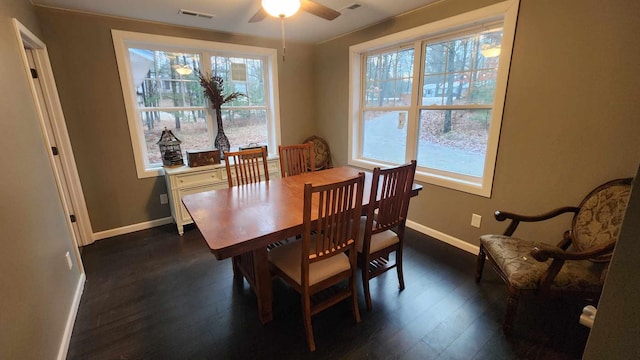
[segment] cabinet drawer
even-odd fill
[[[176,184],[178,188],[182,188],[203,185],[216,183],[225,181],[221,176],[220,169],[216,169],[211,171],[190,173],[186,174],[181,174],[176,176]]]

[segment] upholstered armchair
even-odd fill
[[[577,296],[597,302],[600,295],[606,274],[609,260],[617,240],[631,190],[632,179],[619,179],[602,184],[588,194],[577,207],[562,207],[537,216],[526,216],[500,211],[495,211],[495,218],[499,221],[511,220],[504,233],[500,235],[484,235],[480,237],[480,248],[477,260],[476,281],[480,282],[486,258],[494,269],[507,284],[509,293],[503,330],[508,333],[512,328],[517,309],[519,299],[524,292],[542,295]],[[562,240],[555,246],[539,241],[520,239],[513,236],[520,222],[541,222],[566,213],[574,213],[570,230],[565,231]]]

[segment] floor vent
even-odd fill
[[[208,19],[212,19],[216,16],[214,15],[205,13],[191,10],[184,9],[180,9],[178,14],[189,15],[187,16],[198,17]]]

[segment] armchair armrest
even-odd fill
[[[548,292],[551,284],[560,271],[566,260],[584,260],[593,258],[610,253],[615,248],[615,241],[592,250],[583,252],[567,252],[560,248],[547,245],[538,246],[533,248],[531,252],[532,257],[538,261],[543,262],[551,258],[553,259],[549,267],[540,279],[538,291],[542,293]]]
[[[496,211],[494,215],[497,221],[504,221],[510,219],[511,221],[508,226],[503,235],[510,236],[514,233],[517,227],[521,221],[528,222],[537,222],[550,219],[557,216],[568,212],[577,213],[580,209],[577,207],[562,207],[553,210],[549,212],[538,215],[532,216],[528,216],[522,215],[501,211]]]
[[[614,241],[605,245],[588,251],[580,252],[567,252],[560,248],[551,246],[537,246],[532,249],[531,254],[536,260],[542,262],[546,261],[550,258],[564,260],[581,260],[592,259],[602,255],[608,254],[614,249],[616,242]]]

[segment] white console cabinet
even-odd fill
[[[183,236],[184,230],[184,225],[193,223],[193,221],[182,203],[182,198],[184,195],[207,191],[224,188],[228,188],[228,183],[227,176],[224,164],[223,164],[196,167],[183,166],[175,167],[165,167],[164,170],[171,213],[179,234]],[[279,158],[272,158],[268,159],[269,179],[280,177]]]

